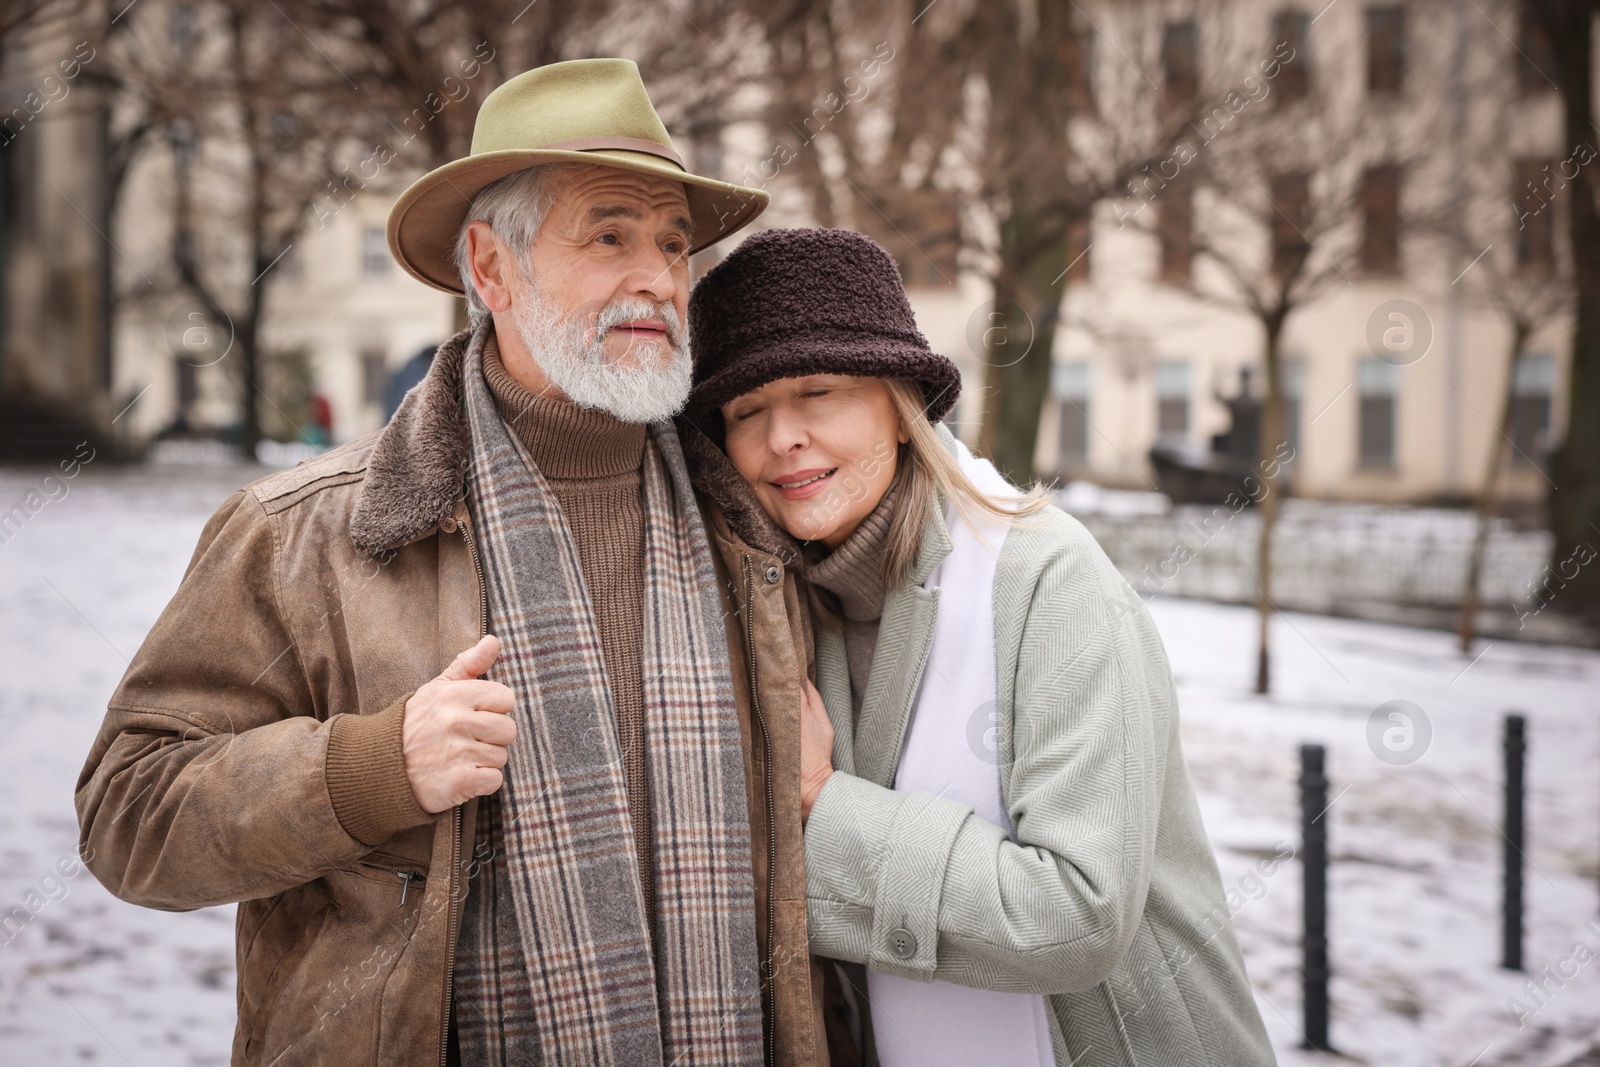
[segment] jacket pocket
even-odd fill
[[[427,881],[428,866],[407,858],[379,852],[369,854],[357,863],[350,871],[364,878],[381,882],[395,889],[397,905],[404,906],[409,901],[414,902],[418,899]]]
[[[265,1040],[283,990],[298,969],[326,925],[327,919],[337,906],[326,900],[296,932],[290,925],[301,909],[285,906],[275,907],[255,939],[250,955],[242,961],[239,978],[241,1011],[240,1026],[247,1029],[244,1051],[245,1064],[259,1063],[266,1049]]]

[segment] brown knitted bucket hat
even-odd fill
[[[771,229],[750,236],[700,280],[691,294],[688,315],[695,363],[694,386],[686,415],[701,428],[720,438],[721,404],[774,380],[823,373],[914,380],[922,386],[929,420],[937,422],[949,412],[960,393],[960,374],[953,361],[932,351],[916,324],[893,258],[868,236],[842,229]]]

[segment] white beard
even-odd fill
[[[568,314],[546,302],[525,272],[527,300],[520,302],[515,313],[516,326],[525,346],[552,384],[577,406],[604,411],[628,423],[647,423],[669,419],[683,409],[691,392],[693,367],[682,322],[671,302],[656,303],[643,299],[624,299],[610,303],[593,315]],[[624,366],[610,359],[603,344],[610,330],[622,323],[643,318],[657,318],[667,324],[667,341],[635,341],[634,362]]]

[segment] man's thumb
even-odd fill
[[[499,649],[498,639],[492,635],[484,635],[477,644],[457,655],[453,661],[438,677],[443,680],[466,680],[476,678],[485,672],[497,658]]]

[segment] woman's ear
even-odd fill
[[[897,417],[897,423],[898,431],[897,436],[898,442],[903,445],[909,442],[911,438],[911,434],[904,417]]]

